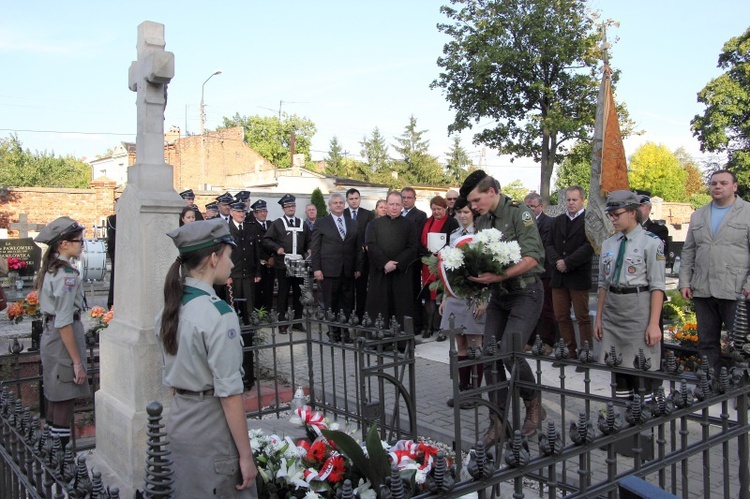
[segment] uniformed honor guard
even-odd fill
[[[216,202],[212,202],[210,203],[205,205],[206,211],[206,215],[205,219],[208,220],[215,218],[219,216],[218,204]]]
[[[511,333],[520,333],[520,345],[526,344],[538,321],[544,300],[544,293],[540,278],[544,271],[543,263],[545,255],[542,242],[532,214],[523,204],[513,200],[501,193],[499,182],[480,169],[468,175],[459,192],[481,216],[476,221],[476,232],[493,227],[502,232],[504,241],[517,241],[521,249],[521,260],[507,269],[502,275],[486,272],[468,279],[491,286],[491,295],[486,314],[485,336],[494,335],[501,351],[508,352],[512,348]],[[527,410],[521,431],[527,437],[535,433],[541,420],[545,419],[546,414],[540,400],[540,392],[532,388],[520,388],[520,394]],[[494,445],[499,438],[504,426],[502,421],[494,411],[491,415],[491,423],[484,437],[485,448]],[[515,362],[521,380],[533,386],[536,382],[534,375],[527,361],[522,358]],[[502,388],[490,393],[500,412],[500,417],[505,417],[508,388]],[[502,361],[494,369],[484,370],[488,384],[497,383],[493,370],[501,382],[507,379]],[[509,372],[513,365],[506,365]]]
[[[267,219],[268,212],[267,208],[267,204],[265,200],[260,199],[251,205],[252,207],[257,227],[258,243],[258,248],[260,256],[260,272],[261,280],[256,284],[255,297],[255,309],[263,309],[267,312],[273,308],[273,297],[275,278],[275,253],[268,251],[263,245],[263,239],[271,223]]]
[[[651,362],[651,370],[658,370],[660,366],[660,344],[662,332],[659,326],[659,318],[663,303],[665,286],[665,258],[663,244],[657,236],[644,230],[641,225],[641,215],[638,209],[640,201],[635,193],[625,190],[617,190],[608,195],[605,211],[618,232],[602,244],[599,268],[599,284],[597,312],[594,330],[595,338],[601,342],[602,363],[614,345],[617,355],[622,355],[623,366],[631,367],[640,348]],[[631,399],[638,388],[639,377],[633,375],[615,374],[616,386],[616,397]],[[650,400],[653,388],[650,382],[644,379],[645,397]]]
[[[234,196],[235,202],[241,202],[245,204],[245,210],[247,214],[247,219],[253,219],[253,213],[251,207],[250,191],[245,190],[241,190]]]
[[[195,213],[195,221],[204,220],[204,218],[199,209],[197,205],[194,205],[195,195],[192,189],[188,189],[180,193],[180,196],[185,200],[186,206],[190,207]]]
[[[219,212],[219,216],[227,223],[229,223],[231,219],[231,205],[234,201],[233,196],[228,192],[224,193],[216,198]]]
[[[242,343],[238,318],[229,305],[217,297],[212,286],[226,283],[232,269],[231,251],[235,244],[228,225],[219,220],[193,222],[167,234],[180,252],[166,276],[164,288],[164,307],[157,316],[155,331],[164,362],[163,382],[172,388],[174,394],[167,424],[174,475],[175,497],[257,497],[254,482],[257,472],[248,435],[243,403]]]
[[[39,297],[39,305],[43,318],[44,328],[40,344],[43,378],[44,395],[46,400],[46,420],[52,435],[58,435],[63,448],[69,443],[75,399],[90,396],[86,373],[86,350],[84,330],[80,315],[84,299],[81,279],[78,272],[70,263],[69,259],[79,257],[82,251],[84,227],[71,218],[64,216],[55,220],[43,228],[35,240],[48,245],[42,260],[42,264],[34,285]]]
[[[285,260],[287,256],[300,259],[308,255],[311,231],[301,219],[295,216],[296,206],[296,198],[290,194],[285,194],[278,202],[282,207],[285,215],[272,223],[264,237],[264,246],[267,251],[272,252],[275,256],[274,266],[278,283],[278,291],[277,302],[280,321],[286,320],[289,290],[291,286],[293,297],[294,319],[300,319],[302,315],[301,292],[302,278],[288,275]],[[302,324],[298,323],[292,328],[302,331],[306,330]],[[280,332],[285,333],[288,329],[282,325]]]

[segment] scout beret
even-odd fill
[[[246,206],[244,202],[237,202],[231,204],[231,210],[238,211],[246,211]]]
[[[184,199],[195,199],[195,195],[192,189],[188,189],[180,193],[180,196]]]
[[[193,222],[184,225],[178,229],[168,233],[167,236],[171,238],[181,254],[189,253],[210,247],[219,243],[225,243],[236,246],[229,231],[229,226],[223,219],[219,218],[211,220]]]
[[[216,199],[219,204],[231,204],[234,200],[233,196],[227,192],[217,197]]]
[[[216,202],[212,202],[210,203],[205,205],[206,210],[211,210],[218,211],[218,206]]]
[[[293,195],[289,194],[285,194],[278,202],[282,207],[289,204],[294,204],[296,203],[296,199]]]
[[[622,208],[629,207],[636,207],[640,205],[640,200],[638,195],[628,190],[619,190],[611,192],[608,196],[606,204],[605,211],[611,211]]]
[[[235,196],[235,200],[244,202],[250,198],[250,192],[245,190],[243,190],[238,192]]]
[[[260,199],[251,205],[251,209],[254,211],[258,211],[262,210],[267,209],[267,204],[265,200]]]
[[[56,242],[66,235],[80,231],[85,229],[83,225],[79,225],[78,222],[66,216],[63,216],[56,219],[44,227],[34,240],[38,242],[50,245]]]
[[[479,182],[488,176],[487,173],[482,170],[476,170],[469,175],[465,180],[462,185],[460,189],[460,196],[467,198],[470,193],[475,189]]]

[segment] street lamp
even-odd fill
[[[218,70],[213,73],[203,82],[201,91],[200,112],[200,122],[201,144],[201,157],[200,186],[203,190],[205,187],[205,117],[206,119],[205,110],[205,104],[204,100],[205,88],[206,83],[214,76],[221,74],[222,70]]]

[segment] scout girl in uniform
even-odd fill
[[[58,435],[63,447],[68,445],[75,399],[88,396],[90,392],[84,365],[86,354],[84,330],[80,317],[80,312],[83,306],[83,292],[79,273],[69,262],[70,258],[78,257],[82,252],[84,227],[69,217],[60,217],[43,228],[35,240],[48,245],[34,287],[38,292],[40,308],[43,315],[44,329],[40,344],[43,372],[43,383],[46,402],[46,420],[52,435]]]
[[[610,347],[614,345],[618,356],[622,354],[623,366],[632,366],[639,349],[643,349],[646,358],[650,358],[652,371],[660,367],[660,344],[662,333],[659,323],[665,288],[665,260],[663,244],[658,237],[642,228],[638,207],[640,203],[636,194],[625,190],[613,191],[608,197],[605,210],[613,225],[618,232],[603,243],[599,267],[599,286],[597,312],[595,326],[595,338],[602,342],[602,357],[610,352]],[[638,388],[638,376],[616,374],[616,397],[631,399]],[[653,386],[647,382],[644,386],[647,398],[651,397]]]
[[[253,460],[241,395],[243,391],[242,345],[238,318],[229,305],[216,296],[213,286],[225,284],[232,270],[231,249],[235,246],[226,223],[221,219],[189,223],[169,234],[180,253],[167,274],[164,289],[164,308],[157,317],[155,329],[164,362],[163,382],[173,389],[174,395],[167,425],[174,464],[175,497],[256,497],[254,483],[257,470]]]

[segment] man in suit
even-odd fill
[[[554,311],[552,303],[552,296],[550,284],[553,266],[545,260],[544,265],[545,271],[541,278],[544,291],[544,301],[539,320],[537,324],[536,333],[530,337],[525,351],[530,351],[536,339],[537,334],[541,338],[544,344],[544,354],[548,355],[552,352],[556,337],[556,323]],[[553,218],[544,213],[544,205],[542,197],[538,193],[532,192],[525,197],[524,201],[526,205],[535,217],[538,230],[543,244],[546,244]]]
[[[553,219],[545,246],[547,260],[552,267],[551,284],[553,308],[562,339],[566,344],[569,358],[577,358],[578,345],[576,340],[574,327],[570,315],[571,304],[579,327],[581,347],[586,340],[590,348],[593,348],[593,333],[589,313],[589,291],[591,287],[591,268],[593,249],[587,237],[585,229],[585,212],[584,207],[585,193],[582,187],[576,185],[566,189],[565,194],[566,213]]]
[[[268,251],[263,245],[263,239],[271,223],[267,219],[268,212],[267,208],[267,204],[265,200],[260,199],[252,204],[255,221],[257,228],[256,232],[258,237],[258,248],[260,252],[260,271],[261,281],[256,285],[255,294],[255,308],[259,309],[263,309],[268,312],[273,308],[273,295],[275,279],[275,268],[274,270],[275,258],[274,253]]]
[[[738,186],[736,176],[728,170],[718,170],[711,175],[709,185],[712,202],[691,214],[689,229],[681,254],[681,263],[678,286],[685,300],[693,299],[697,318],[698,350],[700,355],[706,355],[716,376],[721,366],[721,346],[720,341],[722,329],[733,330],[738,295],[750,296],[750,242],[747,237],[750,232],[750,203],[736,195]]]
[[[447,213],[449,217],[455,217],[455,211],[454,206],[459,194],[456,190],[451,189],[446,192],[446,200],[448,204]]]
[[[364,251],[365,232],[370,221],[374,220],[374,215],[372,211],[360,208],[361,198],[360,192],[355,188],[350,188],[346,193],[346,199],[348,208],[344,210],[344,215],[347,219],[351,219],[357,223],[357,233],[359,238],[362,243],[362,248]],[[362,251],[362,265],[361,274],[355,278],[354,285],[354,310],[357,317],[361,320],[364,314],[366,305],[369,274],[369,259],[367,253]]]
[[[284,212],[284,216],[274,221],[264,236],[263,245],[266,250],[274,254],[275,258],[274,266],[278,283],[278,294],[277,301],[279,312],[279,319],[282,321],[286,320],[286,315],[289,291],[291,286],[293,298],[294,319],[300,319],[302,315],[301,292],[302,278],[288,276],[285,256],[295,254],[304,258],[308,253],[311,232],[301,219],[295,216],[296,208],[296,198],[290,194],[286,194],[278,201]],[[305,331],[304,325],[297,323],[292,328],[301,331]],[[281,333],[287,333],[287,328],[283,326],[279,328]]]
[[[416,198],[416,190],[412,187],[406,187],[401,190],[402,201],[403,205],[402,212],[402,216],[411,221],[415,224],[418,240],[421,236],[423,227],[427,219],[427,214],[415,206]],[[414,295],[414,299],[413,310],[415,311],[414,322],[414,331],[419,332],[423,330],[422,305],[420,296],[422,288],[421,277],[422,264],[418,257],[413,261],[408,263],[411,268],[412,278],[412,291]]]
[[[229,223],[229,231],[236,245],[232,250],[231,258],[234,265],[227,283],[227,288],[230,299],[244,326],[249,324],[250,313],[253,309],[255,284],[260,280],[259,266],[260,268],[257,230],[252,223],[246,220],[245,203],[240,201],[231,205],[231,212],[232,219]],[[243,365],[244,375],[243,382],[245,390],[249,390],[255,384],[253,352],[245,351],[243,355]],[[254,332],[242,332],[244,346],[250,346],[253,340]]]
[[[311,240],[311,261],[314,278],[319,282],[322,290],[323,306],[325,310],[331,309],[336,315],[342,309],[348,320],[353,307],[354,280],[360,276],[362,267],[362,241],[359,235],[357,222],[344,216],[345,202],[343,193],[332,193],[329,199],[328,204],[330,214],[316,221]],[[341,328],[332,328],[328,334],[331,341],[341,341]],[[345,329],[344,342],[350,343],[351,339]]]
[[[197,205],[194,204],[195,199],[195,195],[192,189],[188,189],[180,193],[180,195],[183,199],[185,201],[186,205],[192,208],[195,214],[195,221],[205,220],[199,209]]]
[[[314,203],[310,203],[306,205],[305,212],[306,218],[305,223],[312,232],[312,230],[317,219],[317,208]]]

